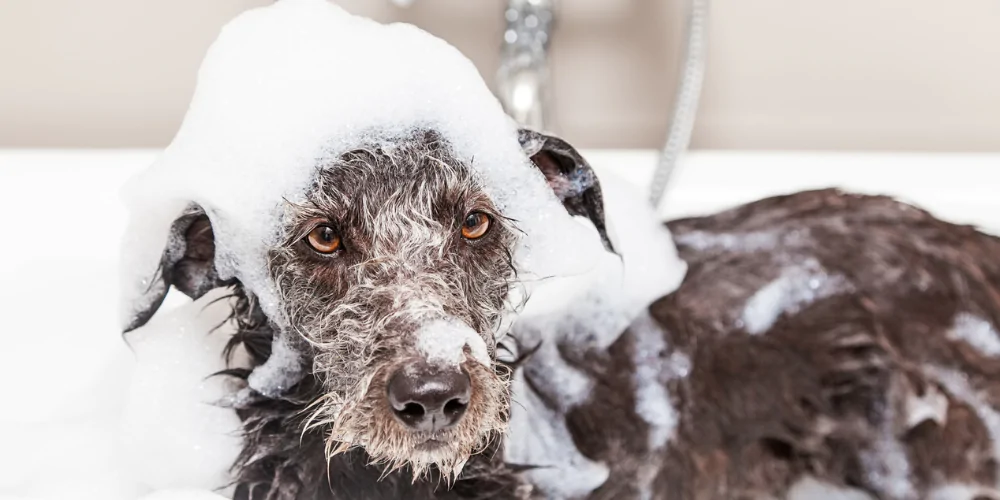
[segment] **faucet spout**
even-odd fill
[[[548,50],[554,23],[555,0],[509,0],[504,16],[507,22],[502,45],[501,61],[497,76],[497,86],[498,96],[506,112],[523,126],[542,131],[549,125],[549,85]]]

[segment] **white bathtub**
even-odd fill
[[[130,355],[121,340],[116,322],[115,262],[126,215],[118,200],[118,188],[128,176],[152,162],[156,150],[103,151],[0,151],[0,298],[3,343],[0,352],[0,380],[5,390],[0,418],[0,499],[5,495],[40,496],[48,498],[131,498],[138,494],[124,477],[113,443],[121,397],[129,378]],[[768,195],[820,187],[837,186],[861,192],[891,194],[925,207],[946,220],[977,225],[987,231],[1000,234],[1000,155],[790,153],[695,152],[685,158],[668,191],[661,215],[672,218],[711,212]],[[586,154],[596,166],[612,170],[641,188],[649,177],[656,158],[654,151],[593,151]]]

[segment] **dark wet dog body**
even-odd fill
[[[441,309],[458,316],[482,336],[496,365],[482,379],[499,381],[496,402],[469,410],[494,413],[470,418],[485,427],[470,430],[462,442],[476,448],[453,484],[433,465],[415,481],[410,468],[386,470],[384,452],[371,456],[362,445],[328,457],[335,417],[315,425],[318,405],[334,390],[349,395],[355,384],[337,388],[344,370],[396,369],[412,346],[359,337],[354,353],[368,342],[383,347],[363,365],[331,356],[322,339],[308,338],[310,374],[279,399],[257,395],[236,405],[246,433],[245,447],[233,469],[238,499],[519,499],[560,497],[531,484],[531,463],[505,463],[499,431],[507,418],[505,397],[515,406],[523,395],[507,393],[508,372],[523,373],[527,387],[563,419],[578,453],[608,468],[608,479],[581,498],[603,499],[811,498],[806,481],[888,499],[928,498],[948,488],[964,488],[968,495],[941,498],[995,498],[998,470],[996,443],[1000,403],[1000,358],[956,333],[964,321],[994,336],[1000,324],[1000,241],[971,229],[941,222],[924,212],[886,198],[817,191],[765,200],[711,217],[679,221],[669,224],[689,271],[680,289],[656,302],[605,350],[560,343],[556,348],[563,362],[595,382],[587,400],[564,411],[545,394],[560,390],[531,367],[536,346],[507,346],[520,357],[509,363],[495,362],[503,347],[485,334],[503,307],[512,274],[507,227],[500,225],[491,248],[457,247],[473,259],[456,265],[481,269],[481,275],[434,293],[457,300]],[[310,254],[301,241],[314,219],[327,218],[332,201],[319,199],[310,208],[294,207],[289,240],[274,252],[271,272],[290,294],[342,297],[350,293],[350,277],[327,278],[329,260]],[[225,372],[241,379],[269,358],[275,328],[237,282],[234,286],[234,320],[239,326],[230,348],[249,353],[251,368]],[[463,214],[471,210],[494,210],[474,192],[441,188],[434,193],[452,193],[429,204],[444,235],[457,232]],[[380,184],[381,153],[363,150],[344,157],[359,164],[347,184],[356,192],[339,194],[347,205],[365,199],[368,183]],[[380,397],[386,390],[386,375],[378,373],[357,397],[371,401],[357,427],[396,426]],[[362,210],[344,233],[347,248],[362,249],[380,236],[365,232]],[[594,186],[583,209],[577,192],[565,206],[579,216],[599,213],[600,194]],[[381,197],[416,195],[426,164]],[[379,267],[387,284],[418,277],[419,269]],[[296,311],[319,323],[332,304],[317,303]],[[649,391],[666,393],[663,415],[649,416]],[[563,167],[536,159],[550,179]],[[316,187],[330,195],[329,180],[321,176]],[[374,294],[362,302],[377,306],[381,300]],[[517,323],[507,341],[519,338]]]
[[[650,306],[650,320],[639,320],[605,352],[581,352],[568,345],[560,350],[567,362],[599,380],[591,400],[564,415],[580,453],[610,466],[610,478],[587,498],[598,499],[647,498],[703,499],[784,497],[808,476],[832,486],[861,490],[875,498],[924,498],[951,485],[967,485],[971,498],[993,498],[998,473],[986,409],[1000,407],[1000,362],[949,336],[957,315],[970,311],[994,326],[1000,323],[1000,264],[1000,241],[967,228],[943,223],[923,212],[891,200],[822,191],[766,200],[712,217],[671,223],[681,254],[692,266],[681,289]],[[524,464],[504,464],[493,448],[472,458],[452,490],[435,478],[414,483],[407,473],[393,473],[383,479],[361,450],[333,458],[327,480],[320,432],[302,433],[301,411],[320,391],[317,379],[301,384],[291,401],[262,400],[240,411],[249,431],[246,451],[236,469],[241,487],[238,498],[532,498],[531,488],[518,474]],[[648,354],[664,360],[688,359],[687,368],[665,367],[663,377],[678,413],[676,435],[662,451],[649,448],[650,427],[636,411],[636,359],[651,332],[663,336],[662,350]],[[839,286],[779,312],[763,331],[750,333],[742,315],[749,300],[788,269],[803,265],[816,271],[805,286],[818,288],[815,279],[835,280]],[[932,399],[938,395],[946,400],[943,416],[905,419],[907,401]],[[964,374],[972,391],[967,393],[944,375],[949,371]],[[258,348],[254,357],[261,363],[270,339],[245,340]]]
[[[783,496],[804,475],[866,492],[872,498],[998,498],[997,412],[1000,407],[1000,359],[991,344],[1000,328],[1000,241],[970,228],[941,222],[925,212],[884,197],[855,196],[829,190],[772,198],[711,217],[670,223],[681,255],[691,267],[682,287],[650,308],[653,319],[668,333],[671,348],[690,357],[691,374],[670,386],[682,411],[677,435],[663,469],[664,498],[766,498]],[[785,302],[762,317],[747,309],[767,286],[786,285]]]

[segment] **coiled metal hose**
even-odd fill
[[[675,97],[673,113],[666,140],[651,182],[650,193],[650,201],[655,209],[659,206],[679,159],[688,148],[693,128],[702,87],[706,54],[709,0],[689,0],[688,13],[681,79]]]

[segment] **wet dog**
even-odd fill
[[[360,20],[321,0],[290,0],[246,13],[225,28],[205,59],[191,108],[171,146],[125,190],[131,213],[124,252],[122,326],[126,333],[147,323],[172,287],[195,299],[219,287],[232,290],[229,353],[247,360],[219,373],[242,384],[226,402],[242,421],[242,451],[231,466],[235,497],[241,500],[815,498],[831,494],[885,499],[976,498],[994,494],[998,477],[1000,310],[1000,242],[891,200],[825,191],[767,200],[711,217],[672,223],[678,246],[639,195],[622,193],[562,139],[515,128],[471,64],[449,45],[412,27]],[[678,248],[690,269],[677,289],[685,264],[675,259]]]
[[[284,241],[268,250],[268,274],[279,292],[285,317],[302,341],[295,347],[305,354],[308,374],[277,398],[253,392],[232,404],[244,421],[246,446],[234,468],[240,498],[412,498],[456,495],[476,497],[514,494],[522,480],[497,454],[509,419],[511,369],[517,361],[499,361],[501,352],[516,352],[516,347],[498,344],[498,332],[506,315],[522,306],[513,291],[519,276],[512,255],[518,235],[518,222],[510,219],[487,197],[469,166],[453,156],[451,146],[431,129],[385,144],[354,149],[320,166],[303,202],[285,204]],[[278,328],[237,279],[220,280],[214,265],[216,243],[210,217],[195,205],[174,222],[159,276],[166,284],[196,298],[217,287],[231,287],[235,333],[227,352],[246,351],[252,369],[231,369],[221,374],[244,379],[270,358]],[[609,251],[600,187],[590,167],[571,146],[554,137],[522,130],[519,141],[569,214],[589,219]],[[469,486],[470,478],[479,475],[487,486]]]
[[[1000,241],[970,228],[952,225],[892,199],[819,190],[765,200],[713,216],[672,222],[670,228],[689,270],[679,289],[655,302],[626,328],[603,333],[595,320],[580,321],[573,306],[547,321],[519,320],[501,342],[495,336],[519,273],[510,254],[518,229],[487,197],[438,135],[427,131],[392,146],[356,149],[319,168],[306,203],[286,203],[286,238],[269,251],[269,274],[277,285],[308,362],[308,374],[278,397],[255,393],[234,405],[244,424],[244,449],[233,468],[237,499],[264,499],[793,498],[997,498],[1000,370]],[[238,282],[219,281],[212,272],[213,232],[206,214],[193,209],[174,224],[173,236],[184,239],[162,270],[169,283],[194,297],[217,286],[231,286],[236,330],[229,347],[248,352],[252,367],[223,373],[243,380],[271,357],[277,327]],[[569,213],[588,217],[610,247],[600,186],[586,161],[562,140],[522,131],[521,142]],[[583,300],[575,308],[602,309],[608,304]]]

